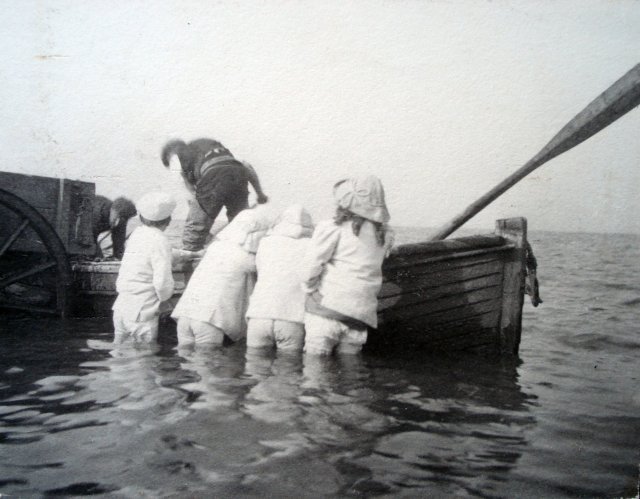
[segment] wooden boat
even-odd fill
[[[423,243],[401,245],[395,248],[383,267],[384,280],[379,299],[380,329],[371,334],[371,342],[381,344],[402,338],[402,343],[430,349],[458,350],[469,349],[517,354],[521,333],[521,321],[525,290],[525,274],[526,219],[521,218],[497,221],[495,234]],[[119,266],[119,262],[80,262],[73,265],[74,280],[76,287],[76,313],[84,315],[107,315],[115,298],[115,283]],[[189,264],[173,266],[177,290],[171,302],[177,302],[192,270]]]

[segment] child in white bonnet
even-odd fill
[[[247,313],[248,324],[247,339],[247,347],[264,348],[276,346],[279,350],[301,351],[304,343],[304,319],[306,295],[300,285],[300,265],[306,252],[313,230],[312,218],[301,205],[292,205],[283,212],[273,227],[262,240],[256,256],[256,263],[258,278]]]
[[[202,259],[196,268],[183,294],[171,315],[177,322],[178,345],[194,344],[207,344],[222,345],[225,336],[234,342],[246,336],[246,323],[245,316],[249,298],[255,282],[255,256],[260,240],[268,229],[272,220],[267,209],[257,208],[242,210],[216,237],[206,250]]]
[[[305,259],[303,275],[303,286],[308,294],[306,305],[305,326],[306,332],[304,349],[306,353],[324,355],[331,354],[335,348],[339,353],[354,354],[359,352],[366,341],[368,328],[377,328],[377,298],[382,282],[382,263],[390,248],[392,240],[387,225],[390,217],[386,207],[383,186],[375,175],[342,180],[334,185],[334,195],[337,205],[335,219],[320,222],[316,228]]]
[[[172,257],[170,243],[163,233],[171,221],[171,216],[176,204],[175,200],[167,193],[155,192],[144,195],[136,205],[142,225],[133,231],[127,243],[116,283],[118,296],[113,306],[114,343],[120,343],[130,336],[139,341],[151,343],[156,341],[158,332],[159,308],[161,303],[169,299],[174,292],[174,282],[172,274]]]

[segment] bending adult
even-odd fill
[[[175,154],[180,159],[182,177],[188,190],[194,194],[194,199],[190,201],[189,213],[183,230],[183,249],[190,251],[202,251],[212,225],[224,205],[229,223],[241,210],[248,208],[248,183],[254,189],[259,205],[269,200],[263,191],[257,174],[249,163],[237,160],[227,148],[216,140],[202,138],[186,143],[181,140],[171,140],[163,148],[161,154],[163,164],[169,168],[171,157]]]
[[[99,234],[110,230],[113,258],[121,260],[124,254],[127,228],[128,221],[137,214],[134,203],[129,199],[122,197],[118,197],[113,201],[101,195],[97,195],[94,200],[92,216],[92,227],[94,240],[96,243],[96,257],[102,258],[103,254],[98,239]]]

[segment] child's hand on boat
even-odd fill
[[[189,261],[199,259],[204,256],[205,251],[204,249],[197,251],[193,251],[182,249],[172,248],[172,256],[174,261]]]

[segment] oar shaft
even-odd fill
[[[498,197],[534,170],[556,156],[572,148],[598,132],[640,104],[640,63],[612,85],[560,130],[540,152],[523,166],[469,206],[461,213],[441,228],[430,240],[439,240],[447,237]]]
[[[534,163],[532,160],[504,180],[469,206],[461,213],[439,229],[437,233],[430,238],[431,241],[442,240],[454,232],[465,223],[506,191],[540,165],[540,163]]]

